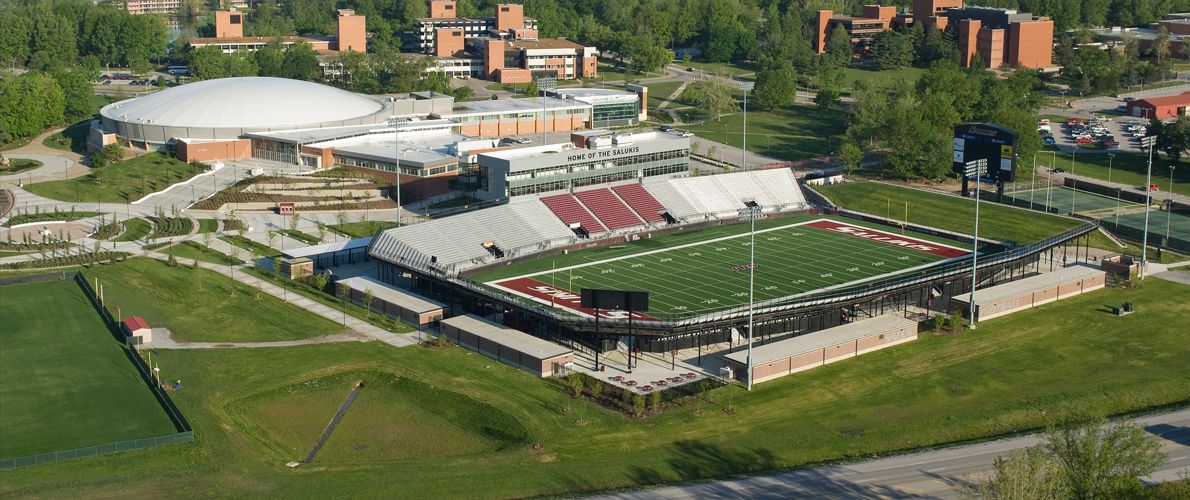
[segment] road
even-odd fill
[[[981,474],[986,474],[991,468],[995,458],[1007,452],[1036,445],[1042,440],[1040,435],[1030,435],[1021,437],[849,464],[791,470],[770,474],[723,480],[682,484],[668,487],[594,497],[603,500],[639,500],[701,498],[921,498],[952,498],[957,496],[962,485]],[[1143,417],[1133,420],[1161,439],[1162,450],[1167,454],[1166,462],[1151,476],[1144,478],[1147,483],[1179,479],[1179,471],[1190,471],[1190,407],[1170,413]]]

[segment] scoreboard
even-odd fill
[[[1014,181],[1016,166],[1016,143],[1017,135],[1014,131],[997,125],[984,123],[959,124],[954,129],[952,171],[961,174],[965,171],[967,163],[982,159],[987,160],[987,173],[985,179],[998,184]]]

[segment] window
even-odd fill
[[[241,15],[236,14],[238,15],[234,15],[230,16],[230,24],[241,24]]]

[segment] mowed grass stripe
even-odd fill
[[[654,311],[665,313],[683,313],[747,304],[748,272],[730,270],[749,262],[749,234],[743,233],[729,239],[651,253],[647,255],[607,258],[569,270],[537,273],[529,276],[539,281],[574,290],[584,288],[636,289],[649,291]],[[806,226],[794,226],[757,235],[755,298],[764,301],[865,279],[943,260],[933,255]]]
[[[176,429],[127,356],[121,343],[113,337],[78,285],[72,280],[5,286],[0,289],[0,324],[0,415],[0,457],[15,457],[174,433]]]

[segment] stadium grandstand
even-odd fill
[[[373,257],[392,264],[425,267],[452,275],[501,261],[580,243],[624,236],[644,230],[732,217],[750,201],[761,205],[766,213],[806,211],[810,208],[790,169],[777,169],[699,177],[653,178],[606,187],[593,187],[573,192],[518,197],[508,204],[384,231],[377,235],[369,251]]]

